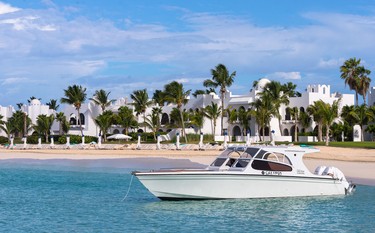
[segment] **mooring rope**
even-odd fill
[[[132,175],[131,178],[128,189],[126,194],[122,200],[123,201],[127,198],[130,191],[133,179],[134,175]]]

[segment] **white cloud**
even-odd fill
[[[6,78],[2,80],[1,85],[7,85],[20,84],[24,84],[30,81],[26,78],[18,77],[9,77],[11,78]]]
[[[275,79],[294,80],[299,80],[301,79],[301,75],[300,72],[276,72],[274,73],[269,75],[268,78]]]
[[[0,3],[0,15],[14,12],[21,10],[19,8],[13,7],[11,5],[1,2]]]

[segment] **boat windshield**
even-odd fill
[[[226,164],[226,166],[227,166],[231,167],[236,160],[240,157],[244,150],[245,149],[237,148],[228,148],[228,149],[222,152],[219,156],[210,166],[215,167],[221,167],[225,162],[228,158],[230,158]]]

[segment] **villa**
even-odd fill
[[[327,103],[331,104],[336,100],[341,99],[339,110],[340,112],[344,105],[354,105],[354,94],[349,94],[331,93],[330,85],[308,85],[305,92],[299,97],[290,97],[288,106],[282,105],[279,110],[282,116],[281,123],[281,132],[280,130],[278,118],[273,118],[270,123],[270,128],[265,128],[265,135],[268,140],[272,131],[275,141],[294,141],[294,131],[301,132],[312,132],[316,126],[315,121],[306,129],[299,124],[295,130],[295,123],[290,114],[288,108],[296,107],[301,111],[306,111],[307,107],[320,99]],[[80,112],[81,116],[76,116],[77,112],[74,106],[66,106],[63,112],[68,118],[71,127],[68,133],[79,135],[81,134],[78,121],[80,118],[83,128],[83,134],[89,136],[98,136],[100,131],[93,120],[101,113],[100,107],[91,102],[82,105]],[[271,81],[267,79],[261,79],[255,88],[245,95],[235,95],[228,91],[225,95],[224,109],[230,107],[238,111],[241,107],[246,110],[251,108],[251,104],[258,98],[258,93],[263,91],[264,86]],[[236,121],[229,124],[225,116],[223,126],[225,131],[229,135],[231,140],[240,141],[244,141],[243,132],[248,132],[253,141],[257,141],[263,130],[258,130],[258,126],[253,117],[249,118],[249,129],[244,129],[240,122]],[[187,104],[183,106],[185,111],[196,111],[214,103],[221,105],[220,97],[214,93],[202,94],[195,97],[189,97]],[[35,99],[27,106],[25,105],[21,108],[30,118],[34,124],[38,115],[43,114],[52,114],[54,110],[50,110],[47,105],[41,104],[39,100]],[[171,104],[162,107],[161,123],[162,127],[159,131],[168,132],[173,131],[174,135],[177,131],[167,127],[170,120],[170,114],[175,105]],[[116,113],[121,106],[127,106],[134,111],[134,108],[126,98],[120,98],[107,108]],[[15,110],[12,106],[4,107],[0,107],[0,114],[4,116],[4,120],[10,117]],[[222,131],[221,127],[220,118],[218,118],[216,123],[215,140],[224,141],[224,136],[220,136]],[[201,130],[205,134],[212,134],[212,129],[211,122],[207,117]],[[125,130],[121,126],[113,125],[108,133],[121,133]],[[369,94],[369,104],[375,103],[375,86]],[[55,122],[52,127],[53,133],[58,134],[59,128],[58,124]],[[186,133],[198,133],[199,129],[193,128],[188,128]],[[146,110],[146,115],[151,114],[153,105]],[[131,129],[135,132],[143,132],[143,127],[135,129]],[[138,116],[138,122],[143,122],[143,115]],[[4,132],[0,132],[0,135],[5,136]]]

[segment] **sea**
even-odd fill
[[[140,167],[131,168],[142,163],[126,160],[106,162],[74,162],[66,160],[48,162],[36,160],[1,160],[0,165],[0,232],[162,232],[205,232],[351,232],[375,232],[375,186],[358,185],[355,194],[347,196],[252,199],[226,200],[188,201],[161,201],[150,194],[136,178],[132,178],[131,171]],[[130,166],[119,166],[118,164],[130,162]]]

